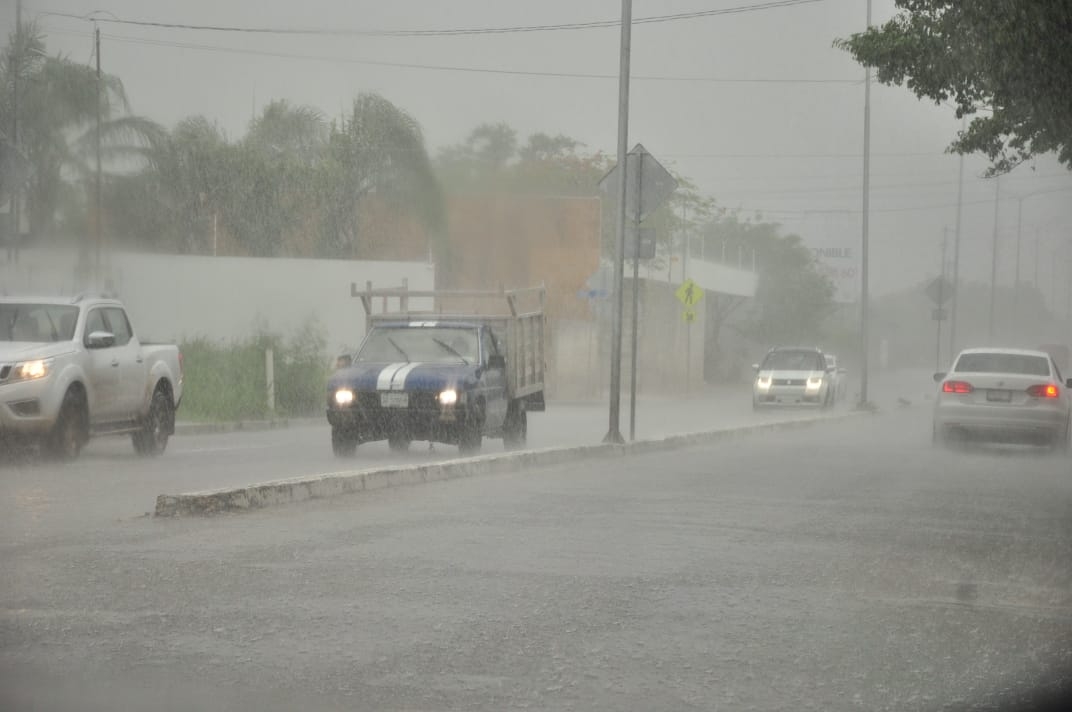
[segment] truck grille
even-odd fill
[[[782,386],[802,386],[806,385],[806,379],[773,379],[773,385]]]

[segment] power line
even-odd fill
[[[104,23],[170,29],[259,34],[338,36],[391,37],[436,37],[538,32],[614,28],[620,25],[619,19],[582,22],[496,27],[454,28],[418,30],[412,29],[390,30],[377,29],[293,28],[208,25],[122,19],[113,15],[109,17],[97,12],[81,15],[59,12],[41,12],[40,14]],[[717,9],[635,18],[632,24],[653,24],[777,9],[820,2],[825,0],[772,0],[767,2]]]
[[[757,213],[765,215],[822,215],[826,214],[857,215],[861,214],[863,210],[855,209],[833,209],[767,210],[760,208],[752,208],[746,209],[742,208],[741,212]],[[956,208],[956,203],[921,205],[896,208],[870,208],[871,213],[891,213],[918,212],[930,210],[947,209]],[[962,205],[992,205],[995,201],[991,198],[974,201],[964,201]],[[1056,189],[1045,192],[1052,193],[1068,191],[1072,190],[1072,186]]]
[[[771,195],[779,196],[824,194],[831,193],[848,193],[859,192],[860,185],[850,185],[852,186],[840,187],[794,189],[790,188],[782,189],[743,189],[734,191],[735,194],[742,195],[762,196]],[[872,190],[898,190],[923,189],[956,186],[956,179],[951,180],[892,184],[872,185]],[[1029,196],[1042,195],[1072,190],[1072,185],[1045,190],[1033,191]],[[1002,196],[1001,201],[1018,200],[1017,196]]]
[[[103,38],[121,43],[268,57],[298,60],[422,70],[517,76],[606,80],[617,80],[618,76],[614,74],[515,70],[465,66],[396,62],[261,50],[163,40],[108,34]],[[761,84],[813,84],[860,85],[862,80],[831,78],[756,78],[655,75],[635,75],[630,79],[642,81]],[[84,33],[59,30],[54,33],[84,36]]]

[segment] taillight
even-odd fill
[[[942,390],[944,393],[965,394],[972,393],[974,389],[970,383],[962,381],[945,381],[942,385]]]
[[[1027,389],[1027,392],[1030,396],[1042,398],[1055,398],[1059,397],[1060,393],[1058,386],[1051,384],[1038,384]]]

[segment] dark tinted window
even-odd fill
[[[1050,371],[1047,357],[1018,354],[994,353],[971,353],[962,355],[958,360],[953,371],[960,372],[1017,374],[1043,376],[1050,376]]]

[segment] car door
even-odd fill
[[[105,308],[105,319],[115,337],[115,356],[118,360],[119,379],[117,393],[117,411],[120,418],[131,418],[139,415],[144,405],[147,374],[139,342],[134,336],[129,320],[121,307],[115,306]]]
[[[86,375],[90,399],[90,415],[91,423],[107,422],[117,419],[120,407],[119,402],[119,386],[120,378],[118,353],[114,344],[101,345],[91,342],[90,336],[95,333],[111,333],[106,320],[103,307],[95,307],[88,310],[83,335],[83,344],[86,349],[87,359]]]
[[[489,328],[484,326],[481,330],[481,356],[483,367],[482,381],[485,390],[487,407],[486,416],[486,422],[489,430],[496,430],[502,427],[506,417],[508,403],[506,389],[506,376],[505,369],[501,367],[490,367],[489,361],[493,355],[498,356],[500,352]]]

